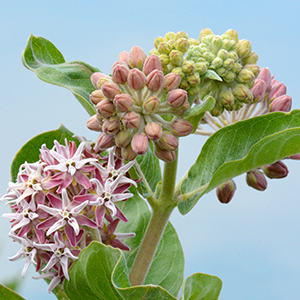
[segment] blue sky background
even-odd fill
[[[253,49],[260,57],[258,63],[260,67],[269,67],[275,78],[288,86],[288,94],[293,97],[293,108],[300,107],[299,80],[299,45],[300,5],[298,1],[200,1],[84,1],[6,1],[0,0],[0,67],[0,126],[1,156],[0,195],[5,194],[10,176],[10,164],[16,152],[32,137],[42,132],[58,128],[61,123],[74,132],[95,141],[97,134],[87,130],[85,124],[89,116],[69,91],[40,81],[35,74],[22,66],[20,56],[31,33],[37,36],[42,36],[52,41],[63,54],[66,61],[81,60],[99,68],[105,73],[109,73],[112,65],[117,59],[118,53],[139,44],[147,54],[153,47],[153,39],[170,31],[186,30],[190,37],[197,38],[201,29],[208,27],[216,34],[221,34],[230,28],[237,30],[241,39],[245,38],[251,41]],[[186,259],[185,278],[195,272],[201,272],[219,276],[224,281],[220,300],[298,299],[300,292],[300,232],[299,161],[288,161],[290,176],[281,180],[268,180],[268,189],[262,193],[249,188],[245,182],[245,175],[236,179],[238,189],[230,205],[221,205],[216,198],[214,191],[204,197],[188,215],[182,216],[176,211],[171,218],[181,240]],[[6,237],[10,227],[8,219],[0,219],[0,282],[5,284],[11,276],[19,276],[25,261],[9,262],[6,258],[15,254],[21,248]],[[198,136],[193,136],[181,139],[178,179],[182,176],[198,155],[205,138]],[[48,295],[45,282],[31,279],[35,272],[32,266],[21,284],[19,292],[25,299],[55,299],[54,295]],[[8,212],[8,207],[0,204],[0,214]]]

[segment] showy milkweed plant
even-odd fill
[[[300,110],[291,111],[292,99],[287,93],[286,85],[277,81],[269,69],[257,64],[258,56],[253,50],[250,41],[240,38],[235,30],[230,29],[221,35],[215,35],[209,28],[201,30],[198,38],[190,38],[186,32],[169,32],[154,39],[154,48],[148,54],[137,45],[119,54],[112,66],[110,74],[103,74],[98,69],[80,61],[66,63],[61,53],[51,42],[41,37],[30,36],[22,56],[24,65],[44,81],[70,89],[88,113],[87,128],[99,133],[97,140],[91,141],[76,135],[63,126],[35,137],[22,147],[12,163],[12,178],[6,194],[0,198],[11,210],[2,216],[11,220],[9,238],[20,244],[20,250],[9,258],[10,261],[24,259],[24,266],[21,274],[23,278],[31,264],[37,271],[36,279],[46,279],[49,293],[53,292],[59,299],[180,299],[218,299],[223,284],[218,277],[200,273],[193,274],[183,282],[184,259],[182,249],[174,228],[168,221],[175,207],[183,215],[188,213],[202,196],[215,189],[217,197],[222,204],[232,201],[236,188],[234,177],[245,173],[247,185],[262,192],[267,188],[267,178],[283,178],[289,174],[283,159],[300,159]],[[180,137],[194,134],[195,141],[200,135],[209,137],[195,162],[176,183],[176,174]],[[19,297],[3,286],[7,295]],[[165,166],[161,172],[161,161]]]

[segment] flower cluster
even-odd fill
[[[223,127],[234,123],[238,121],[245,120],[257,116],[266,114],[272,112],[280,111],[287,112],[291,110],[292,102],[292,98],[286,94],[287,90],[286,86],[282,83],[276,80],[271,74],[268,68],[262,68],[254,83],[254,85],[250,91],[253,96],[253,101],[250,103],[243,106],[238,112],[234,111],[229,112],[225,111],[217,118],[213,116],[207,111],[196,131],[197,134],[209,136],[215,132],[206,130],[202,125],[206,124],[216,131]],[[250,171],[246,175],[246,181],[249,186],[263,192],[267,187],[267,181],[266,177],[273,179],[274,178],[285,178],[288,174],[288,168],[281,160],[272,164],[263,166],[261,168]],[[217,195],[220,201],[224,203],[229,203],[228,199],[233,197],[236,187],[232,179],[217,188]],[[299,159],[299,155],[294,155],[291,159]]]
[[[99,155],[92,150],[91,143],[85,140],[77,147],[74,141],[62,145],[55,141],[55,146],[50,151],[44,143],[40,150],[40,161],[33,163],[25,163],[21,165],[15,183],[9,183],[8,191],[0,200],[6,200],[12,209],[12,213],[5,213],[3,217],[12,219],[12,226],[9,237],[23,245],[17,254],[8,259],[12,261],[25,258],[25,265],[22,272],[23,278],[30,264],[36,265],[36,270],[42,274],[34,278],[47,278],[51,280],[48,289],[49,293],[57,285],[63,282],[65,278],[69,280],[68,270],[82,249],[86,247],[93,239],[123,250],[129,250],[128,246],[119,239],[136,236],[134,233],[122,234],[114,233],[120,220],[127,222],[126,218],[116,204],[120,201],[124,201],[133,196],[128,190],[132,185],[136,186],[136,182],[126,176],[127,171],[132,167],[133,161],[123,166],[121,160],[113,155],[113,150],[99,162]]]
[[[154,144],[154,152],[157,157],[167,162],[173,161],[178,144],[177,137],[189,135],[193,129],[192,125],[181,117],[189,107],[186,90],[178,89],[180,82],[180,76],[174,73],[164,76],[161,62],[157,56],[153,55],[147,56],[140,47],[134,46],[129,53],[123,51],[119,56],[119,61],[113,65],[110,77],[100,73],[93,73],[91,79],[97,90],[92,93],[90,98],[95,107],[97,113],[88,120],[87,125],[89,129],[101,132],[97,141],[97,147],[103,150],[115,146],[116,155],[128,161],[132,160],[138,155],[144,155],[147,151],[151,140]]]

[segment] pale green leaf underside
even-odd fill
[[[208,139],[204,145],[199,156],[193,166],[189,169],[188,174],[181,186],[182,195],[188,193],[195,191],[202,186],[208,185],[205,189],[186,200],[179,202],[178,206],[179,210],[182,214],[186,214],[195,205],[199,198],[227,180],[254,169],[277,161],[300,152],[300,110],[295,110],[290,113],[276,112],[242,121],[219,130]]]

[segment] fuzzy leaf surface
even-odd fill
[[[99,69],[80,61],[74,61],[67,63],[61,53],[51,42],[44,38],[31,35],[28,40],[22,56],[22,61],[25,67],[33,71],[42,80],[48,83],[64,87],[70,90],[90,115],[94,115],[95,113],[94,107],[90,100],[89,96],[95,89],[90,80],[91,75],[95,72],[99,72]]]
[[[24,298],[19,295],[15,292],[4,286],[5,285],[0,284],[0,299],[3,300],[25,300]]]
[[[270,164],[300,152],[300,110],[295,110],[289,113],[276,112],[242,121],[220,129],[209,138],[204,145],[196,161],[188,171],[188,175],[183,181],[181,187],[182,194],[197,192],[195,195],[178,203],[179,210],[183,215],[191,210],[199,198],[227,180],[249,171],[267,164]],[[203,190],[198,192],[196,190],[207,184],[207,187]]]

